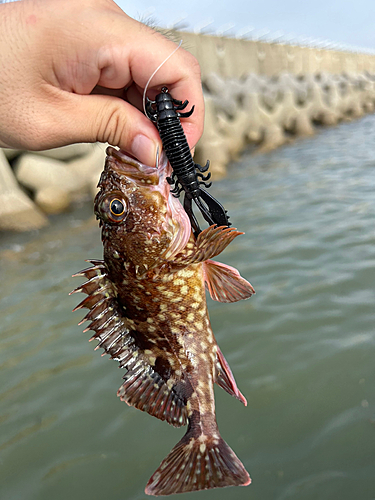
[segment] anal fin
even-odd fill
[[[221,302],[234,302],[251,297],[255,292],[255,291],[251,284],[241,276],[237,269],[231,266],[227,265],[212,260],[208,260],[203,263],[204,278],[211,297],[214,300]]]
[[[187,421],[187,410],[185,402],[174,389],[174,387],[169,388],[165,382],[142,357],[141,351],[131,350],[126,349],[121,353],[116,354],[112,359],[117,359],[120,363],[120,367],[125,366],[128,371],[123,377],[124,381],[117,394],[122,401],[161,420],[165,420],[170,424],[176,427],[186,425]]]
[[[231,395],[240,401],[247,407],[247,401],[238,388],[232,372],[230,368],[219,347],[217,349],[217,374],[216,383]]]

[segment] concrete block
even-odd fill
[[[264,128],[264,134],[263,139],[257,151],[260,153],[264,153],[272,150],[277,148],[282,145],[286,143],[286,137],[281,127],[276,124],[274,124]]]
[[[249,123],[249,117],[247,113],[242,110],[235,115],[234,119],[229,120],[222,114],[217,115],[219,133],[226,138],[226,149],[229,154],[229,158],[232,160],[237,159],[240,153],[246,145],[246,133]]]
[[[101,173],[104,167],[106,155],[106,149],[109,144],[102,144],[98,143],[92,146],[90,153],[80,158],[66,163],[67,170],[73,174],[78,179],[80,184],[86,188],[87,192],[91,192],[92,178],[94,177],[99,179]]]
[[[18,156],[24,152],[23,150],[7,148],[4,148],[2,149],[5,156],[8,160],[11,160]]]
[[[3,151],[0,149],[0,230],[5,230],[24,231],[34,229],[38,229],[48,224],[48,220],[44,215],[19,187]]]
[[[25,153],[15,162],[15,172],[17,180],[23,185],[31,190],[36,191],[51,186],[56,186],[70,193],[80,191],[85,187],[78,177],[66,167],[64,162],[30,153]]]
[[[36,194],[35,199],[35,203],[41,208],[44,213],[49,214],[57,214],[65,211],[68,209],[71,202],[71,198],[68,192],[58,187],[54,186],[48,186],[39,190]]]

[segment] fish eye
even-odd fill
[[[109,207],[112,214],[116,216],[120,216],[124,214],[125,210],[124,204],[118,199],[116,198],[112,200]]]
[[[102,220],[105,223],[114,224],[118,224],[124,222],[128,214],[128,202],[126,197],[121,191],[115,190],[117,191],[107,192],[101,193],[99,192],[95,201],[94,211],[97,218]]]

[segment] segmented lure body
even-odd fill
[[[183,102],[173,98],[166,87],[163,87],[161,93],[156,96],[155,101],[147,99],[146,106],[146,114],[157,126],[165,152],[172,167],[173,171],[172,177],[168,179],[169,184],[174,184],[174,188],[171,192],[177,197],[184,191],[184,208],[189,217],[196,236],[201,232],[198,222],[192,210],[192,199],[198,207],[204,218],[210,225],[215,224],[219,226],[230,226],[229,219],[223,206],[202,187],[210,188],[211,183],[206,184],[212,174],[202,175],[209,170],[209,160],[203,167],[193,161],[187,140],[180,122],[180,117],[190,117],[194,110],[194,106],[188,112],[181,112],[188,104],[187,100]]]

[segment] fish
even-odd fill
[[[231,370],[216,342],[211,326],[206,301],[206,288],[214,301],[233,302],[251,297],[255,290],[234,267],[211,260],[226,248],[235,238],[243,233],[232,227],[212,225],[195,236],[188,216],[177,198],[172,195],[167,178],[173,172],[164,152],[158,158],[155,166],[148,166],[112,147],[108,147],[105,165],[98,185],[100,189],[95,199],[94,210],[102,230],[103,260],[89,260],[91,266],[74,275],[86,278],[85,282],[70,293],[82,292],[88,295],[73,311],[86,307],[89,311],[81,322],[91,321],[86,329],[95,332],[90,340],[98,341],[96,349],[101,348],[126,371],[117,395],[128,404],[176,427],[187,426],[187,432],[161,463],[148,482],[145,490],[146,494],[157,496],[214,488],[250,484],[251,479],[243,464],[219,433],[215,415],[214,382],[246,406],[246,399],[239,390]]]

